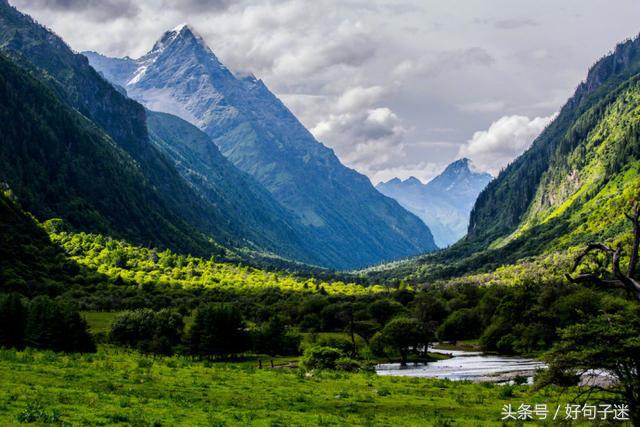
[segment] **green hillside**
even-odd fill
[[[558,116],[536,140],[531,148],[504,170],[480,195],[472,212],[468,236],[451,248],[436,254],[370,270],[370,275],[377,279],[403,277],[415,282],[461,276],[473,272],[490,272],[504,265],[513,264],[530,257],[540,261],[554,253],[569,258],[576,248],[584,246],[587,242],[619,239],[629,226],[625,216],[640,193],[640,55],[640,39],[618,45],[615,52],[599,61],[590,71],[586,81],[581,84]]]

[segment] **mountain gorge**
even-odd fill
[[[332,151],[317,141],[285,106],[268,89],[263,82],[252,76],[238,77],[223,65],[200,37],[187,26],[180,26],[165,33],[149,53],[138,59],[123,58],[115,59],[89,52],[85,53],[93,66],[115,85],[124,88],[129,95],[151,109],[176,115],[194,124],[209,136],[232,163],[264,186],[278,203],[293,217],[303,236],[338,267],[347,268],[435,250],[436,246],[429,230],[417,217],[404,210],[397,202],[378,193],[365,176],[343,166]]]
[[[469,216],[476,199],[480,193],[492,179],[491,174],[474,171],[469,159],[464,158],[456,161],[447,166],[443,172],[425,184],[413,176],[403,181],[397,178],[388,181],[379,183],[376,187],[380,192],[398,201],[402,206],[422,219],[432,232],[437,245],[442,248],[449,246],[459,240],[466,234],[469,222]]]

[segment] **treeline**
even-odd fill
[[[258,354],[279,355],[298,354],[301,338],[297,330],[289,327],[277,316],[259,326],[249,327],[242,314],[233,304],[204,304],[196,310],[192,325],[185,329],[185,316],[178,311],[166,309],[155,311],[148,309],[142,309],[124,312],[118,315],[112,325],[107,338],[110,343],[139,350],[145,353],[169,355],[179,353],[210,359],[223,359],[236,357],[249,352]]]
[[[340,342],[317,342],[317,346],[338,349],[344,357],[359,357],[363,354],[388,357],[404,361],[426,357],[424,351],[430,342],[477,339],[487,350],[518,354],[533,354],[547,350],[558,337],[557,329],[577,323],[601,311],[615,310],[619,302],[616,296],[606,296],[600,291],[553,281],[541,283],[532,279],[532,275],[521,277],[517,286],[482,286],[460,283],[455,286],[432,285],[425,289],[414,289],[397,280],[390,288],[336,282],[330,283],[316,279],[271,272],[163,251],[138,247],[97,235],[62,232],[54,222],[49,222],[47,228],[55,243],[62,247],[70,262],[63,269],[70,278],[66,286],[55,286],[32,279],[22,280],[4,272],[1,292],[15,291],[31,299],[42,293],[70,303],[78,310],[101,311],[129,311],[115,323],[111,336],[113,342],[152,353],[184,352],[205,357],[221,357],[253,351],[261,353],[276,352],[291,354],[299,351],[293,336],[298,333],[338,332],[349,338]],[[244,326],[225,330],[237,331],[238,335],[225,336],[205,324],[225,324],[231,317]],[[194,322],[190,332],[184,317],[196,312],[198,316],[210,316]],[[245,343],[239,348],[215,349],[225,341]],[[277,337],[278,343],[262,344]],[[232,310],[224,318],[220,310]],[[202,307],[227,307],[207,310]],[[199,327],[201,340],[196,345]],[[292,335],[285,338],[284,331]]]
[[[96,352],[96,347],[93,338],[88,330],[87,324],[70,303],[55,301],[46,296],[39,296],[30,301],[25,301],[19,294],[10,294],[0,295],[0,347],[22,349],[26,347],[40,349],[47,349],[59,352]]]

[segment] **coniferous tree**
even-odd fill
[[[24,338],[26,318],[26,312],[20,296],[18,294],[12,293],[12,294],[0,296],[0,347],[24,349]]]
[[[189,350],[191,354],[201,357],[227,357],[239,354],[249,349],[249,340],[241,313],[233,306],[225,304],[210,304],[199,308],[189,334]]]

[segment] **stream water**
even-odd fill
[[[531,380],[536,370],[547,367],[543,362],[533,359],[518,357],[494,355],[489,355],[478,352],[450,350],[428,349],[433,353],[449,354],[451,358],[423,364],[409,364],[405,367],[401,367],[399,363],[380,364],[375,368],[379,375],[443,378],[454,380],[458,380],[504,382],[508,382],[516,376],[523,376]]]

